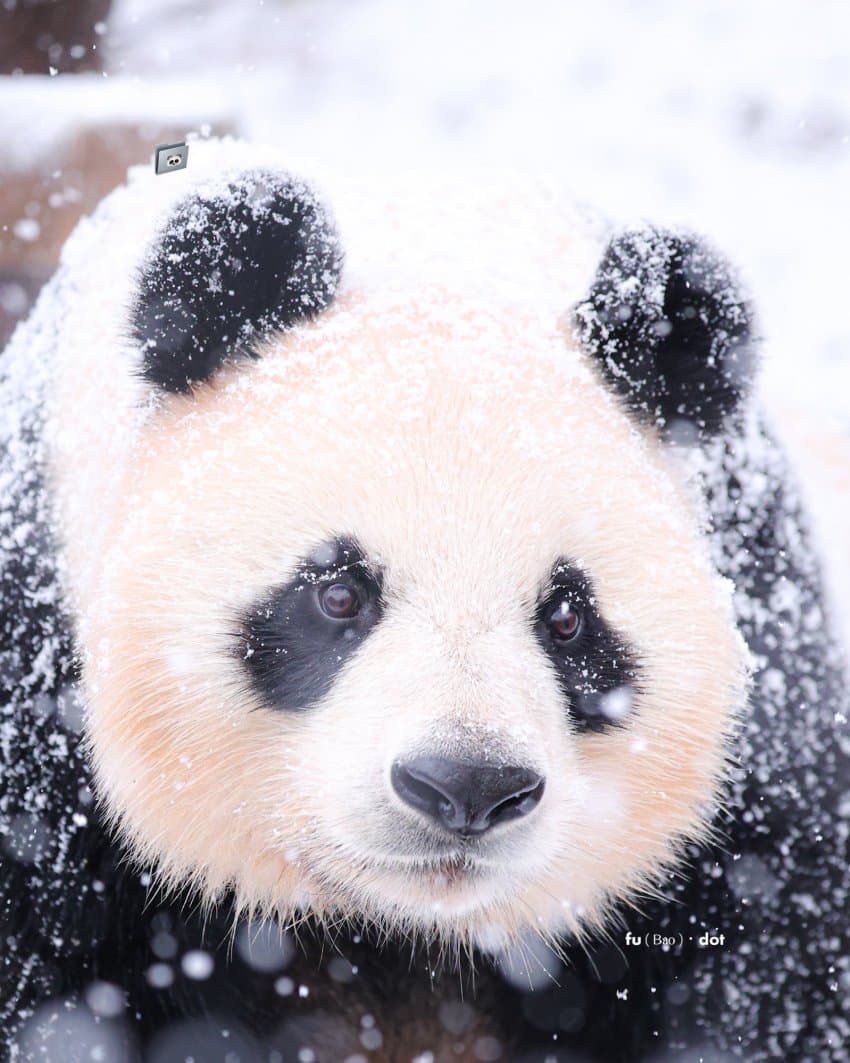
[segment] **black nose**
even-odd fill
[[[545,779],[529,769],[514,766],[494,767],[486,764],[466,763],[444,758],[424,756],[404,763],[396,762],[391,769],[391,781],[396,792],[407,804],[428,816],[444,828],[463,836],[479,835],[500,823],[527,815],[536,807],[542,797]]]

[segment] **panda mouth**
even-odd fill
[[[388,870],[397,871],[401,869],[421,876],[434,879],[441,878],[453,882],[468,878],[484,870],[485,863],[478,856],[468,852],[458,850],[428,857],[404,857],[388,860],[385,864]]]
[[[447,857],[427,865],[426,873],[436,887],[451,887],[468,881],[477,874],[480,870],[475,861],[462,854],[455,856]]]
[[[471,852],[457,851],[421,862],[415,865],[415,871],[422,878],[426,880],[430,887],[436,890],[446,890],[478,880],[487,870],[486,865]]]
[[[420,838],[410,838],[410,850],[402,848],[390,853],[373,854],[371,862],[376,869],[380,868],[392,875],[401,874],[407,878],[422,881],[437,889],[479,881],[491,875],[500,875],[505,869],[505,864],[510,861],[510,855],[500,846],[483,845],[479,838],[455,839],[453,844],[447,845],[444,840]]]
[[[440,913],[458,913],[478,910],[490,903],[506,886],[503,861],[484,858],[462,850],[427,856],[387,858],[381,861],[379,874],[386,876],[383,880],[384,889],[404,905],[411,905],[427,920],[441,917]],[[376,882],[379,893],[382,887]]]

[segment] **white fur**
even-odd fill
[[[604,918],[611,901],[649,890],[683,838],[699,836],[723,774],[726,738],[744,696],[744,656],[725,589],[711,569],[691,498],[659,444],[638,432],[593,376],[557,317],[567,308],[593,239],[568,207],[528,237],[529,207],[484,194],[467,221],[460,248],[486,247],[479,270],[491,259],[497,222],[506,230],[492,287],[458,272],[446,281],[426,255],[415,283],[412,268],[383,276],[364,250],[368,229],[353,249],[345,292],[321,319],[266,344],[261,360],[226,370],[196,394],[145,407],[130,371],[133,355],[118,343],[119,309],[88,346],[76,319],[60,356],[52,448],[66,559],[84,653],[89,737],[99,784],[116,823],[140,858],[154,862],[166,882],[194,881],[209,899],[232,887],[243,905],[283,914],[349,915],[452,940],[575,930]],[[232,649],[235,616],[268,587],[288,580],[299,558],[337,534],[352,534],[384,565],[388,611],[319,705],[298,713],[275,712],[258,702]],[[639,649],[645,682],[621,729],[607,734],[576,734],[547,658],[535,640],[528,617],[553,561],[566,554],[590,572],[603,614]],[[450,752],[461,737],[546,775],[546,794],[533,814],[485,836],[480,858],[457,868],[434,859],[427,829],[392,793],[388,772],[394,760],[417,752]],[[401,261],[422,226],[418,213],[406,232],[403,211],[382,229],[383,251]],[[515,244],[513,299],[497,276]],[[114,298],[126,302],[131,284],[118,272]]]

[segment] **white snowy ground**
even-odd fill
[[[836,569],[835,585],[850,590],[850,455],[850,315],[848,309],[850,214],[850,10],[845,0],[605,0],[432,0],[427,4],[372,0],[117,0],[101,41],[108,57],[107,76],[7,79],[0,87],[0,142],[6,155],[48,150],[57,133],[98,114],[145,113],[198,123],[231,115],[243,135],[291,148],[293,166],[309,174],[311,160],[353,169],[374,168],[389,180],[402,180],[409,167],[456,171],[497,165],[560,174],[566,188],[616,218],[682,223],[707,233],[738,262],[756,298],[766,342],[763,389],[793,439],[805,436],[805,476],[813,479]],[[818,443],[821,425],[836,434]]]

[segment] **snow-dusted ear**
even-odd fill
[[[342,256],[332,218],[310,187],[288,174],[263,170],[244,172],[217,193],[196,192],[176,207],[144,263],[131,316],[132,334],[143,350],[142,372],[147,381],[167,391],[184,392],[208,379],[225,361],[254,354],[256,342],[276,329],[285,329],[317,314],[332,301],[341,272]]]
[[[752,309],[731,266],[709,246],[691,234],[648,228],[627,231],[614,237],[605,250],[588,295],[575,309],[574,323],[580,341],[594,359],[607,383],[620,395],[634,416],[673,438],[706,438],[717,434],[745,398],[755,370],[755,342]]]

